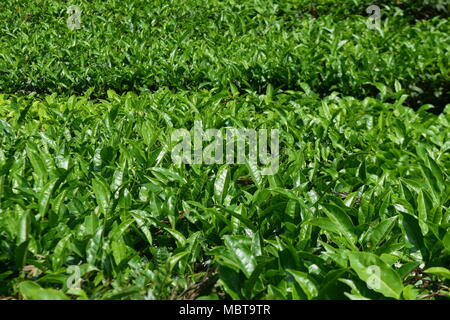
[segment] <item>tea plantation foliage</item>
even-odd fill
[[[450,295],[450,124],[449,89],[450,26],[448,1],[400,1],[258,0],[90,1],[2,0],[0,15],[0,298],[7,299],[448,299]],[[174,146],[171,135],[178,127],[190,130],[199,119],[205,128],[231,128],[276,129],[280,131],[279,168],[275,175],[262,175],[255,164],[175,164],[170,156]],[[81,8],[81,28],[70,30],[66,24],[70,4]],[[381,8],[380,28],[369,29],[367,7],[374,4]]]

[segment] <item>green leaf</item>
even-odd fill
[[[17,244],[20,245],[20,244],[29,240],[29,238],[31,227],[31,219],[30,214],[27,210],[21,214],[19,222],[19,227],[17,240]]]
[[[446,233],[442,240],[442,243],[447,251],[450,252],[450,228],[448,228]]]
[[[439,189],[439,191],[444,192],[445,190],[444,174],[443,173],[438,164],[427,154],[428,166],[430,169],[436,181],[436,183]]]
[[[101,247],[101,243],[103,234],[103,227],[99,227],[95,234],[89,241],[86,248],[86,260],[90,265],[95,266],[96,261],[100,258],[98,253]]]
[[[217,202],[217,203],[221,204],[223,201],[227,191],[229,183],[228,167],[229,166],[225,165],[221,167],[220,168],[216,175],[216,179],[214,183],[214,195]]]
[[[22,270],[23,266],[27,263],[26,262],[28,252],[29,244],[29,240],[26,240],[26,241],[19,243],[21,244],[17,246],[15,250],[15,254],[14,258],[17,269]]]
[[[169,181],[175,181],[183,184],[187,183],[185,179],[181,177],[178,173],[174,172],[174,171],[163,168],[157,167],[152,167],[154,168],[149,168],[156,176],[161,177],[159,176],[163,177]]]
[[[417,297],[419,294],[421,292],[412,285],[407,285],[403,290],[402,294],[405,300],[417,300]]]
[[[166,228],[165,229],[166,231],[172,235],[175,239],[177,243],[178,247],[183,247],[185,246],[187,241],[183,234],[178,231],[172,229]]]
[[[450,279],[450,270],[447,269],[443,267],[432,267],[422,271],[425,273],[433,274],[448,279]]]
[[[352,246],[356,242],[357,238],[352,222],[348,215],[347,215],[343,209],[333,204],[324,204],[323,206],[327,215],[333,223],[335,223],[337,227],[340,232],[348,241]]]
[[[419,225],[421,229],[424,236],[428,233],[427,216],[427,208],[426,206],[423,192],[420,189],[417,201],[418,203],[418,217]]]
[[[398,216],[394,216],[394,217],[389,218],[380,222],[375,228],[369,230],[366,236],[367,241],[371,243],[371,247],[375,248],[378,247],[381,242],[389,238],[388,236],[397,222],[398,218]]]
[[[402,213],[401,218],[402,216],[402,224],[405,230],[408,241],[414,246],[421,251],[425,261],[428,256],[428,252],[424,244],[424,238],[420,229],[419,224],[416,218],[410,214]]]
[[[306,273],[290,269],[285,270],[292,275],[295,280],[299,285],[308,298],[308,300],[312,300],[313,298],[317,297],[319,291],[317,286],[313,280]]]
[[[20,292],[26,300],[69,300],[69,298],[63,293],[54,289],[46,289],[42,288],[34,282],[30,281],[24,281],[19,284],[19,290]]]
[[[110,204],[110,192],[108,187],[104,182],[97,178],[92,181],[92,184],[95,196],[101,213],[105,215],[107,214]]]
[[[257,164],[254,160],[255,159],[248,159],[246,162],[246,164],[249,170],[250,176],[251,174],[252,179],[257,187],[259,188],[261,187],[263,182],[263,178]]]
[[[355,271],[360,279],[366,282],[366,283],[371,289],[384,295],[384,296],[399,299],[403,289],[402,280],[397,273],[374,254],[365,252],[348,252],[351,268]]]
[[[239,267],[242,272],[249,278],[256,267],[257,263],[256,258],[251,249],[252,247],[252,241],[248,237],[242,236],[237,236],[226,235],[224,237],[224,241],[227,248],[233,256],[235,262]]]
[[[58,182],[59,178],[54,178],[56,179],[53,179],[45,185],[39,197],[39,215],[41,219],[45,216],[48,210],[50,203],[51,199],[52,199],[56,183]]]

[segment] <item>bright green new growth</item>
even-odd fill
[[[365,7],[373,3],[357,0],[334,6],[335,1],[316,1],[315,7],[308,1],[175,1],[169,5],[164,1],[97,1],[80,1],[82,20],[81,29],[68,30],[65,4],[33,0],[26,7],[20,0],[7,0],[0,19],[0,298],[29,299],[448,299],[450,282],[450,117],[448,83],[449,31],[448,8],[440,1],[420,1],[420,6],[385,1],[381,31],[367,29]],[[253,164],[174,164],[171,157],[173,131],[179,128],[191,130],[199,119],[205,128],[277,129],[280,133],[279,170],[273,175],[262,175]]]

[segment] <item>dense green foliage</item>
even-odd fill
[[[82,29],[70,32],[67,28],[67,3],[37,0],[23,2],[9,0],[0,14],[0,91],[10,93],[35,91],[39,93],[59,92],[82,93],[93,86],[95,95],[104,97],[108,88],[120,92],[155,89],[163,85],[174,89],[227,88],[231,82],[241,90],[249,89],[263,92],[268,83],[284,89],[298,90],[305,82],[315,91],[325,96],[334,90],[357,97],[374,96],[379,92],[378,82],[393,88],[396,79],[410,93],[415,105],[430,103],[444,108],[444,96],[448,101],[450,26],[447,19],[424,20],[410,25],[410,17],[399,14],[398,7],[388,6],[383,11],[383,23],[380,33],[366,27],[367,16],[363,8],[371,1],[346,1],[339,5],[321,0],[314,11],[309,1],[201,1],[195,0],[146,2],[142,0],[124,1],[81,1]]]
[[[1,260],[8,274],[27,263],[39,269],[37,281],[42,286],[65,285],[67,265],[81,264],[86,275],[85,293],[91,298],[126,297],[140,297],[146,293],[148,283],[155,284],[148,293],[150,297],[167,298],[196,280],[195,265],[208,262],[211,268],[219,267],[220,287],[233,298],[342,298],[344,292],[374,298],[393,295],[389,291],[369,292],[362,284],[359,267],[348,264],[355,258],[363,264],[368,260],[387,269],[386,276],[393,276],[395,297],[415,298],[418,293],[398,280],[422,262],[428,267],[448,266],[450,245],[449,183],[447,174],[449,167],[450,114],[444,113],[437,117],[422,111],[417,113],[399,103],[387,104],[368,98],[363,101],[335,96],[320,100],[313,94],[281,93],[273,96],[250,94],[233,98],[226,93],[173,94],[166,90],[151,94],[117,96],[111,91],[109,99],[95,104],[86,98],[58,99],[52,96],[43,101],[11,98],[0,102],[1,128],[3,132],[1,158]],[[191,127],[194,119],[202,119],[206,127],[255,127],[278,128],[282,131],[280,171],[275,175],[263,177],[247,166],[176,166],[170,159],[170,133],[174,128]],[[239,184],[239,177],[251,176],[253,183],[248,185]],[[396,270],[393,263],[399,263],[403,266]]]
[[[6,0],[0,14],[0,297],[34,299],[206,299],[442,299],[450,295],[450,191],[449,25],[447,1],[384,1],[381,30],[367,29],[365,8],[374,2],[355,0],[336,5],[336,1],[171,1],[78,1],[83,11],[81,29],[69,31],[66,25],[68,2]],[[253,164],[177,165],[171,159],[171,133],[178,128],[191,129],[197,119],[207,128],[232,128],[276,129],[280,131],[280,168],[275,175],[262,176]],[[77,269],[82,280],[80,288],[70,287]],[[374,287],[373,267],[380,272]],[[439,115],[428,111],[439,106]]]

